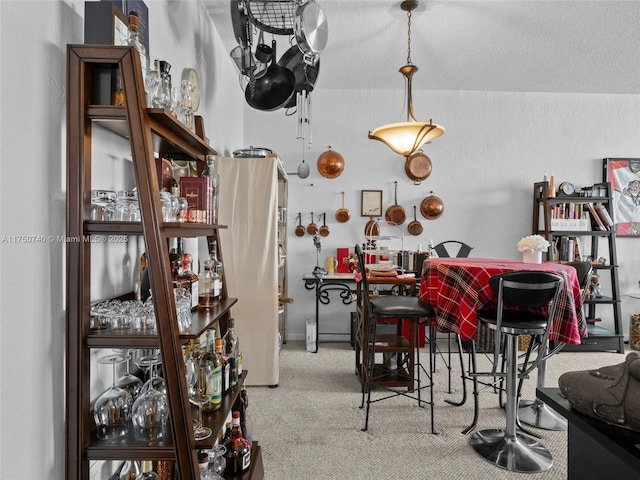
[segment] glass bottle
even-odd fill
[[[234,330],[235,322],[234,318],[230,317],[227,322],[227,331],[223,338],[223,342],[226,356],[228,357],[230,365],[229,378],[229,388],[233,388],[237,385],[239,380],[238,375],[238,363],[239,341],[238,337]]]
[[[229,387],[229,372],[230,366],[228,358],[224,353],[223,344],[222,338],[216,338],[215,342],[216,352],[221,358],[222,366],[222,394],[225,394]]]
[[[177,281],[180,270],[181,262],[181,256],[177,253],[175,248],[171,248],[169,255],[170,265],[173,281]]]
[[[219,220],[219,188],[220,182],[218,170],[218,157],[214,155],[212,159],[211,173],[212,183],[212,224],[218,224]]]
[[[198,276],[199,280],[198,291],[199,297],[198,306],[206,308],[213,307],[219,302],[214,302],[214,275],[212,269],[211,260],[205,260],[202,264],[202,268],[200,273]]]
[[[192,254],[184,253],[182,257],[182,271],[178,274],[177,281],[183,285],[191,294],[191,298],[192,308],[195,308],[198,304],[199,297],[198,294],[199,288],[198,281],[198,277],[192,270]]]
[[[171,100],[172,90],[170,70],[171,70],[171,64],[166,61],[158,61],[158,74],[159,76],[157,89],[155,89],[155,93],[152,99],[152,107],[167,109],[171,106]]]
[[[211,268],[213,279],[213,299],[214,305],[218,305],[222,299],[223,281],[223,264],[218,258],[217,240],[212,240],[210,247],[210,256]]]
[[[225,444],[226,451],[225,456],[226,462],[225,475],[232,475],[240,473],[248,469],[251,461],[251,448],[247,440],[243,437],[240,422],[240,412],[234,411],[232,415],[232,424],[231,435],[229,439]]]
[[[135,477],[135,480],[159,480],[158,476],[153,470],[153,462],[150,460],[143,460],[142,463],[142,472]]]
[[[142,69],[143,85],[146,85],[147,81],[146,79],[148,72],[148,59],[145,46],[142,43],[140,39],[139,28],[139,19],[138,15],[134,10],[129,13],[129,30],[128,45],[133,47],[138,51]]]
[[[213,200],[213,178],[212,178],[214,166],[213,159],[216,157],[213,155],[206,155],[206,163],[201,175],[202,178],[207,178],[207,199],[205,208],[206,212],[206,220],[205,220],[207,224],[212,224]]]
[[[221,359],[215,350],[215,330],[209,329],[206,333],[206,345],[205,352],[200,360],[205,369],[206,381],[206,391],[209,398],[208,402],[202,406],[203,411],[214,411],[220,408],[222,397],[222,363]]]

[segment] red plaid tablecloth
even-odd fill
[[[459,333],[463,341],[475,338],[477,325],[477,310],[495,300],[493,291],[489,285],[490,278],[498,274],[522,270],[533,270],[549,272],[559,275],[565,280],[555,317],[551,327],[550,338],[570,344],[579,344],[581,337],[587,337],[587,329],[583,314],[580,287],[575,268],[568,265],[554,263],[530,264],[512,260],[472,258],[434,258],[425,260],[420,285],[420,298],[424,301],[430,303],[436,313],[437,330]]]

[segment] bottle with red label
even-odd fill
[[[231,435],[224,445],[226,449],[225,458],[226,460],[225,475],[234,475],[245,471],[250,467],[251,459],[251,448],[249,443],[243,436],[240,424],[240,411],[234,411],[232,415],[232,424]]]

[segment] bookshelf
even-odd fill
[[[615,231],[611,219],[612,195],[610,183],[606,182],[595,184],[589,189],[583,189],[580,194],[568,195],[550,195],[548,181],[534,183],[533,196],[532,233],[544,236],[552,244],[547,254],[547,261],[576,261],[590,259],[594,270],[594,274],[601,278],[607,278],[609,291],[605,292],[603,297],[592,297],[585,300],[588,336],[580,345],[566,345],[562,351],[614,351],[624,354],[624,339],[621,322],[621,303],[619,289]],[[612,309],[614,326],[612,330],[599,326],[597,314],[605,308]],[[600,256],[600,241],[606,243],[606,257]]]

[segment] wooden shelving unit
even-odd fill
[[[587,324],[588,338],[584,338],[580,345],[566,345],[562,351],[615,351],[619,353],[624,353],[624,340],[621,321],[621,302],[619,290],[617,255],[616,248],[616,235],[614,229],[600,230],[594,229],[594,224],[588,223],[589,230],[560,230],[552,228],[551,221],[552,217],[551,212],[552,207],[563,204],[584,205],[590,203],[594,204],[598,203],[603,205],[611,215],[612,190],[609,182],[594,185],[600,191],[604,191],[604,195],[588,197],[575,195],[549,196],[549,185],[547,181],[535,183],[533,194],[532,233],[544,236],[553,245],[555,240],[560,237],[589,237],[591,241],[589,254],[594,260],[599,258],[599,242],[601,238],[607,245],[608,260],[606,264],[593,261],[593,269],[600,275],[604,274],[608,277],[611,290],[609,295],[599,298],[589,298],[584,301],[587,306],[587,319],[595,319],[597,310],[602,307],[613,308],[614,329],[610,330],[599,326],[592,321]],[[552,260],[553,246],[547,253],[547,260]]]
[[[223,301],[216,308],[195,310],[189,330],[179,331],[168,252],[168,239],[175,237],[207,237],[208,242],[218,238],[218,230],[226,227],[222,225],[163,223],[154,153],[181,155],[200,162],[208,155],[216,153],[207,142],[186,128],[165,110],[146,108],[141,68],[137,51],[131,48],[97,45],[69,45],[67,49],[67,237],[82,239],[94,234],[143,236],[150,272],[150,281],[156,315],[156,334],[134,334],[90,331],[91,241],[67,242],[67,257],[66,432],[66,479],[89,479],[89,461],[115,459],[174,460],[181,479],[199,479],[197,449],[211,447],[213,440],[195,443],[192,428],[192,406],[189,401],[181,347],[213,326],[222,334],[236,299],[227,297],[226,284],[223,285]],[[103,348],[150,348],[160,348],[170,414],[167,436],[150,444],[136,439],[132,434],[115,440],[97,439],[91,407],[90,387],[92,381],[90,364],[91,350]],[[96,124],[130,141],[134,174],[142,222],[90,222],[92,130]],[[105,65],[116,65],[121,77],[125,98],[125,106],[91,105],[93,68]],[[220,410],[204,416],[204,421],[215,434],[221,431],[246,377],[246,370],[239,385],[226,393]],[[262,479],[263,473],[260,446],[254,442],[251,468],[241,478]]]

